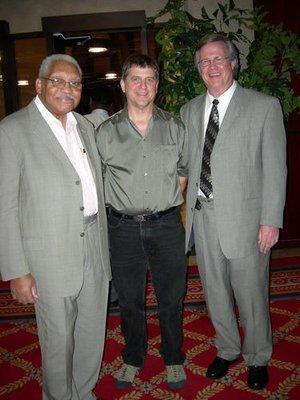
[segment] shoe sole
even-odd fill
[[[115,384],[118,389],[126,389],[130,387],[131,385],[132,387],[132,382],[123,381],[115,380]]]
[[[247,385],[249,389],[256,391],[260,391],[265,389],[267,385],[266,383],[266,385],[259,387],[251,387],[251,385]]]
[[[168,382],[168,384],[169,388],[175,390],[180,389],[184,387],[186,383],[186,380],[181,380],[183,381],[175,382]]]

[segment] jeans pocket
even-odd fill
[[[169,228],[182,228],[183,230],[183,226],[181,216],[178,210],[175,212],[162,217],[160,220],[160,224],[162,227]]]
[[[111,229],[115,229],[119,227],[120,226],[122,222],[122,218],[117,217],[111,214],[109,214],[108,219],[108,228]]]

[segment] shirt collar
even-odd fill
[[[231,86],[220,96],[218,98],[219,103],[228,102],[226,101],[230,100],[237,86],[237,82],[234,80]],[[210,104],[211,106],[212,104],[212,103],[215,98],[207,91],[207,98]]]
[[[162,110],[154,104],[153,111],[153,119],[159,118],[164,120],[166,119],[163,110]],[[128,111],[126,104],[123,109],[119,112],[119,115],[120,121],[129,120]]]

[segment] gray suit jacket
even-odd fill
[[[211,167],[214,197],[214,205],[217,229],[222,250],[227,258],[246,257],[257,245],[259,225],[268,225],[282,228],[283,211],[285,199],[286,181],[286,140],[281,108],[277,99],[252,90],[245,89],[237,85],[221,125],[211,156]],[[187,128],[189,140],[189,179],[187,197],[187,212],[186,245],[187,250],[192,236],[193,218],[198,189],[204,140],[203,123],[206,93],[193,99],[182,108],[181,115],[183,121]]]
[[[80,235],[83,231],[82,190],[79,177],[61,146],[33,102],[28,106],[2,120],[0,124],[0,266],[3,280],[8,280],[31,273],[36,281],[38,290],[54,293],[60,296],[68,296],[77,292],[83,283],[83,239]],[[78,123],[77,127],[82,141],[85,146],[96,185],[99,204],[98,222],[101,253],[98,266],[103,268],[109,280],[111,276],[109,258],[106,216],[103,194],[101,163],[94,140],[94,132],[90,123],[81,116],[74,113]]]

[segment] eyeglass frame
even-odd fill
[[[212,59],[205,59],[198,61],[197,65],[198,64],[201,68],[206,68],[212,65],[219,65],[217,66],[224,65],[226,61],[226,60],[230,59],[228,56],[226,57],[216,57]]]
[[[68,83],[69,85],[69,87],[75,90],[81,90],[83,85],[82,82],[74,81],[67,81],[61,78],[56,78],[42,77],[39,79],[42,79],[50,81],[53,87],[60,88],[65,88]]]

